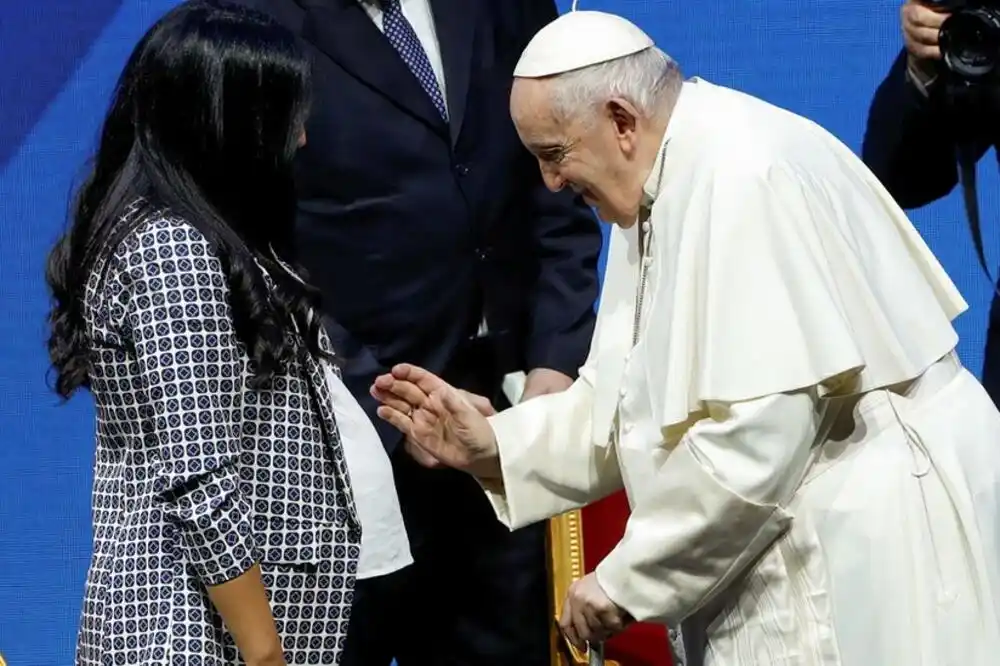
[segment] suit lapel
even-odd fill
[[[450,133],[453,144],[457,143],[464,118],[469,90],[471,67],[479,7],[477,0],[430,0],[437,35],[440,46],[445,76],[447,100],[450,120]]]
[[[405,111],[419,118],[443,135],[447,135],[447,127],[431,100],[412,73],[362,7],[357,0],[309,0],[302,3],[306,11],[302,30],[303,38],[314,45],[352,75],[392,101]]]

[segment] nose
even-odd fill
[[[549,165],[540,162],[540,169],[544,184],[551,192],[557,192],[563,189],[567,184],[566,179],[561,176],[556,169]]]

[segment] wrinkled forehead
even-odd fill
[[[510,101],[510,113],[519,134],[525,143],[549,142],[563,135],[565,130],[553,111],[550,93],[550,83],[544,79],[536,79],[516,78],[513,83]]]

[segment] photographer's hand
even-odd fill
[[[909,77],[924,94],[936,76],[938,64],[942,57],[939,45],[940,28],[949,15],[935,6],[920,0],[907,0],[900,9],[902,31],[907,52]]]
[[[906,48],[912,61],[936,61],[941,59],[941,53],[938,45],[940,29],[944,21],[950,15],[931,4],[917,0],[907,0],[900,9],[902,29]]]

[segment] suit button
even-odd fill
[[[476,250],[476,254],[477,258],[481,261],[486,261],[489,257],[489,253],[488,249],[480,248]]]
[[[463,177],[469,175],[469,167],[464,164],[456,165],[455,170],[458,175]]]

